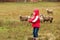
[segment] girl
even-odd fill
[[[33,16],[32,14],[33,17],[28,20],[31,24],[32,22],[33,32],[33,40],[37,40],[39,28],[40,28],[40,20],[39,15],[39,11],[40,10],[36,9],[33,11]]]

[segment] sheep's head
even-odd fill
[[[23,16],[20,16],[20,20],[22,17]]]

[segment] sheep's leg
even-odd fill
[[[42,21],[45,23],[46,21],[47,20]]]
[[[49,22],[52,23],[52,20]]]

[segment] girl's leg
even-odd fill
[[[33,28],[33,36],[35,40],[38,36],[38,34],[39,28]]]

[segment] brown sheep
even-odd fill
[[[19,19],[20,17],[20,22],[21,24],[26,26],[30,25],[28,21],[28,19],[31,17],[29,16],[20,16]]]
[[[28,19],[28,18],[24,16],[20,16],[20,21],[27,21]]]
[[[27,20],[31,17],[29,16],[20,16],[20,21],[29,21]]]

